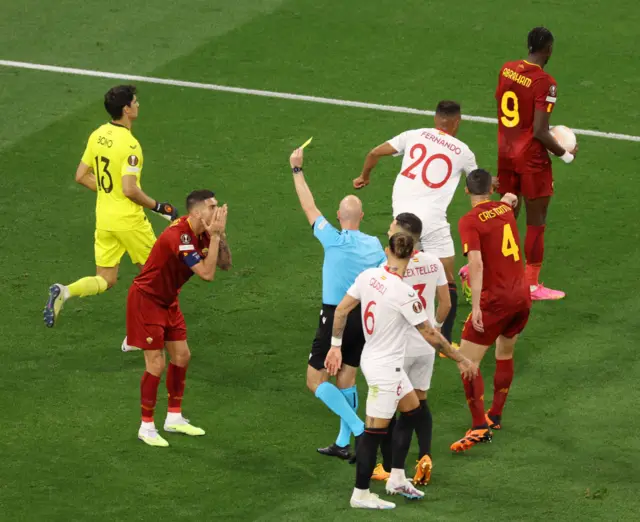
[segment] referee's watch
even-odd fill
[[[292,168],[293,175],[294,174],[298,174],[303,172],[303,171],[302,167],[296,167],[298,166]]]

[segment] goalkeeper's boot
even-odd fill
[[[178,433],[193,436],[201,436],[205,435],[205,431],[203,429],[191,425],[188,419],[185,418],[178,414],[174,418],[172,414],[168,414],[167,418],[164,425],[164,431],[171,433]]]
[[[50,328],[54,327],[57,318],[61,311],[68,296],[68,289],[63,285],[56,283],[49,288],[49,296],[43,312],[44,321],[46,326]]]
[[[486,428],[481,428],[477,429],[472,429],[467,431],[465,437],[453,443],[450,449],[455,452],[463,452],[478,444],[491,442],[492,438],[492,433],[490,429]]]

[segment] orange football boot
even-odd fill
[[[471,429],[467,431],[465,437],[453,443],[450,448],[453,452],[464,452],[477,444],[491,442],[492,438],[492,433],[490,429],[486,428],[482,428],[478,429]]]
[[[417,463],[416,468],[415,466],[416,472],[413,481],[414,485],[427,485],[430,481],[433,465],[431,458],[427,455],[424,455]]]
[[[372,480],[384,481],[388,480],[390,476],[390,472],[385,471],[382,464],[378,463],[375,468],[371,477]]]
[[[501,430],[501,416],[490,416],[489,413],[490,410],[486,412],[485,417],[486,421],[488,425],[491,430]]]

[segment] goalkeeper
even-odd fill
[[[56,283],[49,288],[49,297],[44,310],[44,322],[47,327],[53,327],[66,300],[72,297],[83,297],[100,294],[116,284],[120,260],[126,251],[135,265],[142,269],[157,238],[143,210],[147,208],[160,214],[168,220],[176,219],[178,215],[177,209],[171,204],[158,202],[144,193],[140,185],[143,157],[141,146],[131,132],[132,124],[138,118],[139,106],[135,87],[123,85],[112,88],[105,95],[104,105],[113,120],[101,126],[90,135],[84,154],[75,174],[76,182],[97,193],[96,208],[95,253],[96,275],[82,278],[67,286]]]

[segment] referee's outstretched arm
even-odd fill
[[[295,187],[302,208],[306,215],[310,225],[313,225],[322,214],[316,206],[312,193],[305,180],[302,168],[303,164],[303,150],[300,148],[294,150],[290,157],[290,164],[292,169]]]

